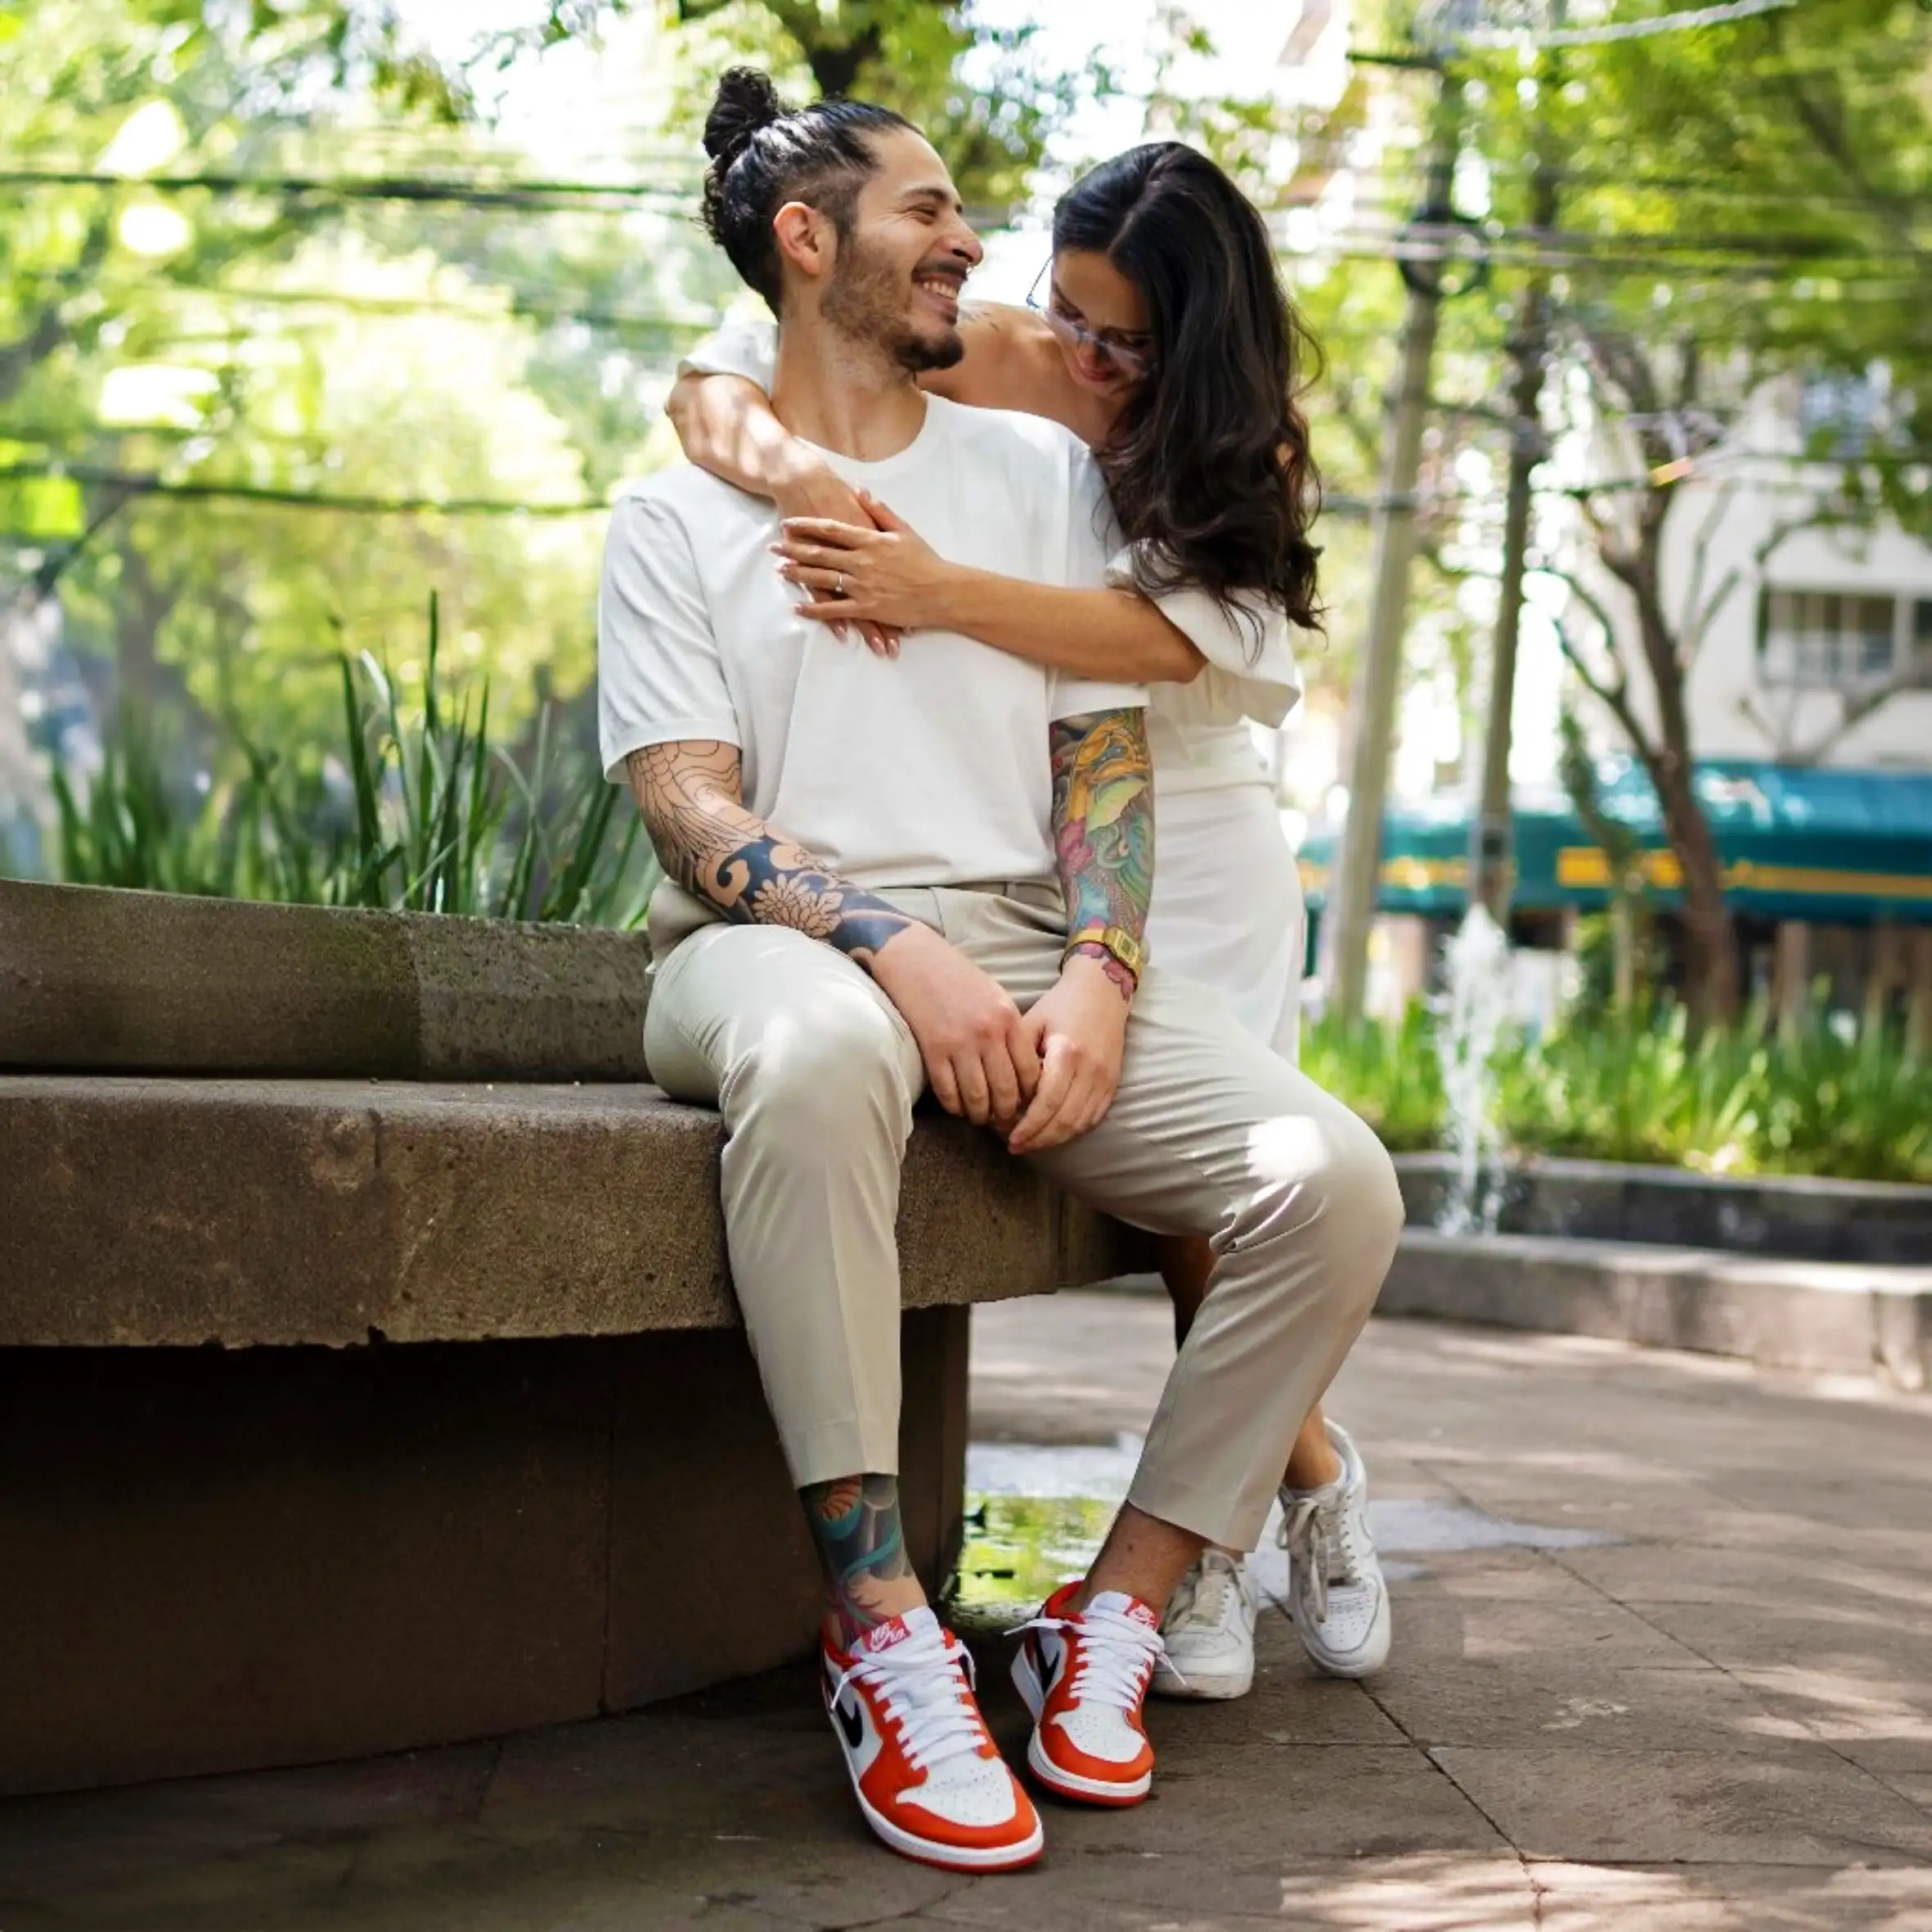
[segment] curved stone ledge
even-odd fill
[[[1738,1358],[1768,1367],[1877,1379],[1912,1391],[1932,1386],[1932,1267],[1791,1260],[1649,1243],[1513,1234],[1453,1236],[1413,1227],[1406,1230],[1377,1305],[1378,1312],[1584,1336]]]
[[[0,1076],[0,1346],[240,1346],[586,1337],[735,1326],[718,1201],[719,1121],[646,1085],[507,1086]],[[1128,1263],[1129,1233],[1068,1202],[985,1135],[947,1117],[922,1115],[906,1159],[900,1226],[905,1305],[915,1308],[1032,1293],[1116,1272]]]
[[[0,881],[0,1067],[23,1070],[380,1077],[421,1080],[640,1081],[645,1077],[642,1040],[648,951],[641,934],[435,915],[247,903],[114,889]]]
[[[730,1293],[718,1198],[719,1119],[643,1085],[644,941],[608,932],[0,883],[0,1790],[47,1789],[403,1749],[628,1707],[806,1653],[820,1614],[817,1568]],[[1134,1265],[1138,1237],[1069,1202],[986,1135],[937,1113],[921,1115],[906,1157],[899,1230],[904,1302],[900,1472],[906,1548],[930,1591],[943,1584],[962,1538],[968,1303],[1101,1278]],[[693,1616],[677,1577],[743,1575],[746,1583]]]
[[[1525,1161],[1509,1170],[1503,1179],[1498,1230],[1504,1233],[1658,1244],[1796,1259],[1891,1265],[1932,1265],[1932,1187],[1800,1176],[1710,1175],[1666,1167],[1550,1157]],[[1454,1176],[1454,1161],[1445,1153],[1398,1155],[1396,1161],[1411,1226],[1432,1227],[1441,1214]]]

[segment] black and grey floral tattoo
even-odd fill
[[[765,824],[742,804],[741,755],[735,746],[717,741],[679,741],[633,752],[627,765],[648,832],[667,875],[738,922],[789,927],[826,942],[864,965],[911,920],[885,901],[837,876],[802,847]]]

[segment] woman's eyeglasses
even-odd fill
[[[1054,303],[1050,262],[1044,267],[1027,299],[1027,306],[1039,314],[1056,335],[1073,352],[1084,354],[1103,370],[1112,370],[1128,379],[1139,380],[1147,374],[1154,362],[1151,337],[1139,335],[1124,338],[1113,330],[1094,331],[1060,311]]]

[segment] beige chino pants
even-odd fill
[[[1075,1197],[1154,1233],[1209,1236],[1218,1257],[1208,1296],[1169,1377],[1129,1498],[1143,1512],[1217,1543],[1246,1548],[1257,1542],[1295,1435],[1363,1328],[1394,1253],[1404,1211],[1391,1162],[1369,1128],[1287,1063],[1256,1046],[1215,991],[1149,966],[1130,1019],[1121,1081],[1108,1117],[1085,1137],[1029,1158]],[[900,1292],[895,1235],[902,1157],[925,1077],[907,1024],[868,974],[835,950],[789,928],[725,924],[690,896],[665,887],[653,906],[654,980],[645,1038],[652,1076],[676,1099],[719,1108],[728,1130],[721,1182],[730,1264],[743,1315],[796,1484],[898,1467]],[[898,890],[881,896],[942,933],[1027,1008],[1058,975],[1065,922],[1057,889],[1022,883],[999,888]]]

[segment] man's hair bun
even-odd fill
[[[857,191],[878,164],[869,143],[873,136],[910,126],[899,114],[874,105],[838,98],[794,107],[782,99],[768,74],[741,65],[721,75],[703,130],[703,146],[711,160],[703,187],[702,222],[744,279],[777,313],[782,278],[772,222],[778,209],[789,200],[807,200],[832,218],[842,237],[849,231]]]
[[[720,176],[732,165],[759,130],[783,118],[790,110],[780,96],[770,76],[759,70],[741,65],[728,70],[721,77],[704,126],[703,145]]]

